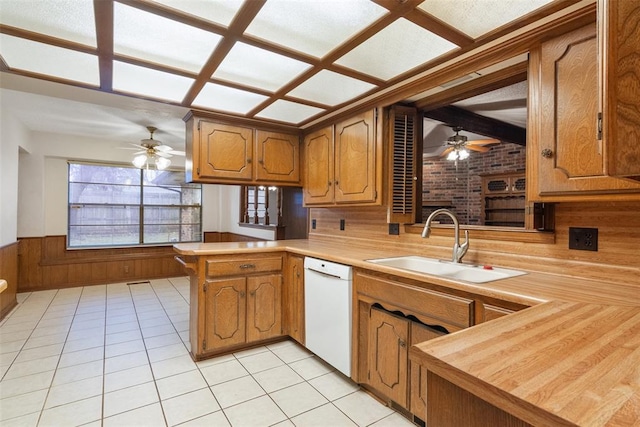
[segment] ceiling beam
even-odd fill
[[[113,65],[114,47],[113,43],[114,11],[113,1],[101,0],[94,0],[94,9],[97,45],[100,81],[100,90],[110,92],[113,90]]]
[[[528,61],[524,61],[495,72],[476,78],[470,81],[466,82],[413,102],[413,106],[420,110],[430,110],[438,108],[488,92],[506,87],[527,80]]]
[[[523,146],[526,146],[526,129],[500,121],[495,119],[482,116],[454,106],[446,106],[439,108],[424,112],[424,117],[430,118],[444,123],[452,127],[458,126],[464,130],[470,132],[501,140],[503,142],[508,142]]]

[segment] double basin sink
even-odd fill
[[[390,267],[422,273],[445,278],[464,281],[474,283],[484,283],[526,274],[526,272],[489,266],[482,266],[456,263],[418,256],[403,256],[399,257],[375,259],[366,260],[369,262]]]

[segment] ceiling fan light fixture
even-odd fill
[[[171,162],[169,159],[162,157],[156,157],[155,162],[156,168],[159,170],[163,170],[170,166]]]
[[[145,165],[147,162],[147,155],[145,154],[141,154],[136,156],[133,158],[132,163],[135,167],[142,169]]]
[[[463,148],[459,150],[458,155],[460,160],[464,160],[468,158],[470,154],[469,151]]]

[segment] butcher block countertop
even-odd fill
[[[397,248],[357,247],[331,242],[307,240],[197,244],[180,244],[173,247],[182,257],[280,251],[315,257],[393,275],[435,286],[531,306],[518,312],[411,347],[411,356],[437,375],[499,408],[533,425],[565,425],[614,426],[640,425],[640,287],[594,280],[529,271],[526,275],[480,284],[451,280],[379,265],[366,261],[370,259],[409,255],[431,256],[424,253],[399,252]]]
[[[496,320],[414,346],[410,351],[428,370],[499,408],[533,425],[626,426],[640,426],[640,307],[603,305],[584,303],[555,301],[542,304]]]
[[[406,250],[399,250],[391,246],[387,248],[347,245],[336,242],[305,240],[284,240],[276,241],[209,243],[187,243],[174,245],[174,250],[181,256],[198,256],[240,254],[283,251],[309,256],[415,280],[446,288],[475,294],[529,306],[539,304],[543,302],[559,300],[619,305],[640,305],[640,294],[638,286],[629,285],[528,271],[526,275],[479,284],[453,280],[376,264],[366,261],[370,259],[393,257],[408,255],[433,256],[426,253]]]

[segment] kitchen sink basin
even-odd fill
[[[446,261],[418,256],[404,256],[398,257],[366,260],[369,262],[390,267],[422,273],[436,276],[476,283],[484,283],[501,279],[513,277],[526,274],[526,272],[489,266],[482,266],[466,264],[458,264]]]

